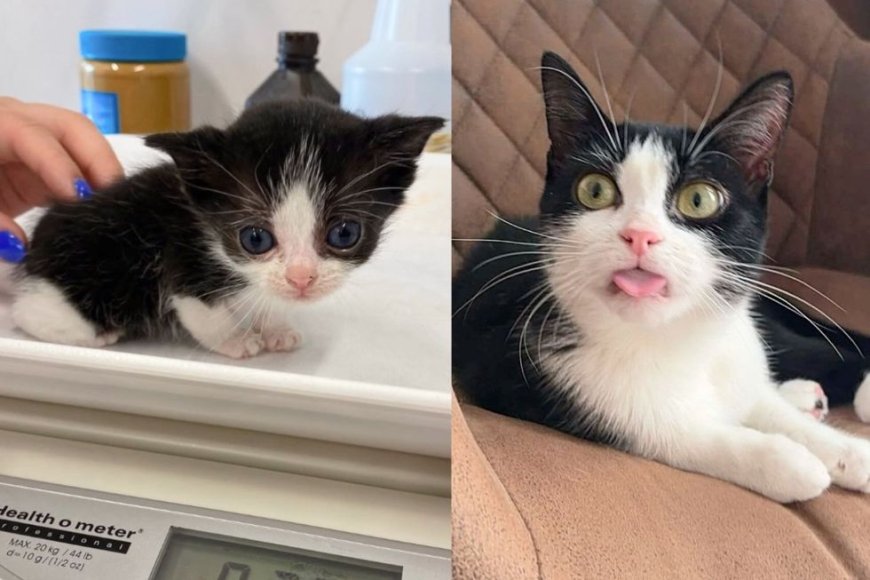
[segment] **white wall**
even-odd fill
[[[244,99],[275,69],[278,30],[316,31],[320,34],[319,68],[335,86],[340,86],[342,62],[367,41],[376,0],[0,0],[0,93],[28,101],[46,102],[79,110],[79,68],[78,31],[87,28],[137,28],[177,30],[188,34],[188,63],[191,68],[193,124],[205,122],[223,124],[231,120],[243,105]]]

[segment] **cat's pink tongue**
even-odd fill
[[[617,271],[613,275],[613,282],[621,291],[630,296],[637,298],[649,297],[660,293],[667,284],[667,280],[663,276],[637,268]]]

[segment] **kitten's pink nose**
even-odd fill
[[[654,231],[635,228],[626,228],[620,232],[620,237],[628,243],[631,247],[632,252],[638,257],[643,256],[649,250],[649,246],[660,242],[662,239],[660,235]]]
[[[300,291],[304,291],[313,284],[317,277],[315,269],[312,264],[304,263],[295,263],[288,266],[285,271],[285,278],[290,285]]]

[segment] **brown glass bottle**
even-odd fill
[[[339,104],[340,94],[316,68],[317,59],[316,55],[319,42],[318,34],[310,32],[279,32],[278,37],[278,69],[267,78],[246,101],[245,108],[266,102],[278,100],[294,100],[306,98],[317,98],[333,104]]]

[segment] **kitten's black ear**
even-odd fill
[[[224,132],[211,126],[205,126],[189,132],[163,133],[149,135],[145,139],[146,145],[163,151],[170,155],[179,168],[190,171],[195,171],[211,167],[208,158],[216,160],[220,159],[225,137]]]
[[[416,158],[421,154],[428,140],[433,133],[444,126],[445,120],[439,117],[411,117],[396,115],[386,115],[371,120],[373,137],[373,145],[406,156]]]
[[[749,183],[769,183],[773,174],[773,160],[788,123],[794,96],[793,81],[785,70],[765,75],[746,88],[712,124],[709,131],[699,144],[712,140],[722,149],[738,161]]]
[[[569,152],[578,138],[589,133],[601,124],[610,122],[592,97],[588,89],[571,66],[559,55],[548,51],[543,54],[541,61],[541,80],[545,103],[548,134],[554,150],[558,152]]]

